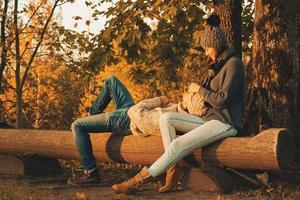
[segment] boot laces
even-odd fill
[[[92,175],[88,172],[84,171],[84,173],[82,177],[80,178],[84,179],[88,178]]]
[[[151,177],[149,176],[142,177],[144,176],[142,176],[143,170],[142,171],[138,173],[138,174],[131,178],[121,183],[126,184],[133,185],[137,186],[136,187],[140,184],[144,182],[148,177]]]
[[[143,180],[140,176],[140,173],[138,173],[138,174],[131,178],[123,182],[123,183],[128,184],[138,184],[139,182],[143,182]]]

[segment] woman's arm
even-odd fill
[[[199,86],[199,88],[198,92],[204,96],[204,100],[212,106],[218,109],[221,109],[228,106],[235,95],[241,78],[243,76],[242,63],[237,59],[231,59],[224,65],[227,65],[225,70],[225,76],[220,90],[216,91],[209,90],[201,86]]]

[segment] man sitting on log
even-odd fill
[[[89,134],[93,132],[99,133],[106,132],[110,132],[121,135],[127,135],[131,134],[130,129],[130,121],[129,117],[127,113],[129,108],[134,105],[133,99],[126,87],[114,76],[111,76],[106,79],[100,92],[98,96],[92,105],[88,113],[88,116],[83,118],[78,119],[74,122],[73,122],[71,127],[76,145],[79,152],[81,164],[83,165],[85,174],[84,176],[77,180],[69,180],[69,183],[75,185],[82,185],[86,184],[99,183],[100,179],[99,175],[99,171],[96,166],[96,160],[93,153],[92,149],[92,145]],[[110,102],[112,100],[113,100],[116,110],[112,112],[105,113],[104,111]]]

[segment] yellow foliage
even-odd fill
[[[107,77],[112,76],[116,76],[124,85],[129,91],[136,103],[137,102],[138,102],[148,96],[149,96],[148,86],[146,85],[135,85],[131,79],[130,74],[130,70],[132,69],[133,65],[128,64],[126,61],[122,61],[118,63],[118,64],[110,66],[106,66],[104,70],[94,77],[92,81],[89,84],[88,88],[86,89],[84,97],[81,100],[80,115],[82,116],[86,116],[87,112],[86,108],[90,107],[93,101],[95,100],[101,89],[103,84]],[[110,104],[107,109],[107,111],[112,111],[115,109],[114,108],[113,104]]]

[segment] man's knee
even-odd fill
[[[118,81],[120,80],[116,77],[112,75],[111,75],[107,77],[105,81],[105,83],[113,83]]]
[[[71,124],[71,129],[73,133],[74,136],[79,133],[80,133],[80,132],[83,128],[83,127],[82,123],[80,119],[78,119]]]
[[[106,88],[114,88],[121,83],[119,79],[116,77],[112,75],[110,76],[108,76],[104,82],[104,84]]]

